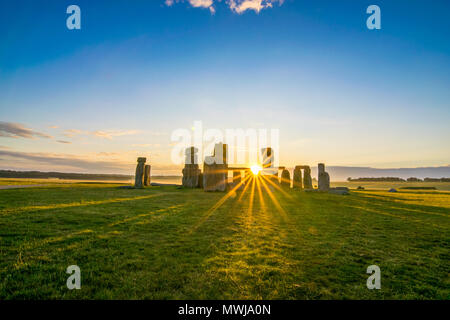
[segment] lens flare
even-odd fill
[[[254,165],[250,167],[251,172],[255,175],[255,176],[259,174],[259,173],[262,169],[261,166],[257,165]]]

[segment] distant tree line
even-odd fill
[[[346,181],[359,181],[366,182],[370,181],[383,182],[432,182],[450,182],[450,178],[424,178],[423,180],[419,178],[413,177],[412,177],[405,179],[397,177],[371,177],[353,178],[349,177]]]
[[[450,178],[425,178],[424,181],[427,182],[450,182]]]
[[[129,180],[134,177],[129,175],[111,174],[94,174],[72,173],[51,172],[29,171],[20,171],[4,170],[0,170],[0,178],[32,178],[43,179],[54,178],[72,180],[99,180],[116,181]]]

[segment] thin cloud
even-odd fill
[[[98,130],[100,131],[95,131],[90,134],[93,134],[95,136],[108,139],[110,140],[114,137],[129,135],[133,135],[138,134],[138,131],[137,130],[119,131],[102,131]]]
[[[133,147],[159,147],[162,145],[158,144],[132,144]]]
[[[134,166],[134,163],[125,163],[116,161],[97,161],[77,158],[69,155],[60,155],[48,153],[34,153],[20,152],[5,150],[0,150],[0,164],[4,166],[10,163],[14,164],[16,166],[19,164],[27,168],[39,164],[48,166],[52,168],[57,168],[74,169],[93,172],[118,171],[123,171]]]
[[[65,130],[63,134],[65,136],[71,138],[78,135],[85,134],[86,134],[86,132],[75,129],[68,129],[70,130]]]
[[[91,131],[91,132],[74,129],[70,129],[64,131],[63,135],[70,138],[81,135],[92,135],[97,137],[104,138],[110,140],[114,137],[124,136],[129,135],[134,135],[139,133],[139,131],[135,130],[101,130]]]
[[[38,138],[43,138],[52,139],[53,137],[47,134],[36,131],[25,127],[21,124],[17,123],[6,122],[0,121],[0,137],[19,138],[33,139]]]
[[[284,0],[226,0],[225,2],[228,7],[234,12],[240,14],[248,10],[252,10],[258,13],[263,9],[272,8],[274,4],[278,4],[280,7],[284,2]],[[176,3],[185,2],[189,3],[192,7],[197,8],[206,8],[210,10],[211,14],[214,14],[216,11],[214,4],[217,4],[218,2],[222,2],[222,0],[165,0],[165,4],[170,7]]]
[[[56,142],[64,144],[71,144],[71,142],[70,141],[60,140],[56,140]]]

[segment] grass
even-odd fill
[[[167,187],[152,187],[140,190],[120,189],[114,184],[89,184],[77,183],[22,189],[0,190],[0,299],[450,299],[450,192],[407,190],[394,193],[376,190],[353,191],[348,196],[290,191],[275,191],[272,198],[256,184],[249,184],[245,192],[239,192],[220,202],[225,194]],[[65,269],[73,263],[81,268],[81,290],[67,290]],[[368,290],[366,268],[373,264],[380,266],[382,290]]]

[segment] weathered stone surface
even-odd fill
[[[205,161],[204,165],[203,180],[203,189],[206,191],[225,191],[227,186],[227,171],[225,165],[213,163],[214,164],[209,164]]]
[[[280,182],[278,176],[278,168],[274,167],[275,157],[273,149],[269,147],[261,149],[262,169],[260,173],[261,177],[263,178],[262,183],[262,190],[272,192],[275,190],[274,185],[278,185]]]
[[[304,171],[303,183],[304,189],[313,189],[312,182],[311,174],[311,170],[309,166],[304,166],[303,165]]]
[[[135,188],[143,188],[144,184],[144,168],[146,160],[146,158],[144,157],[140,157],[138,158],[137,159],[137,163],[135,175]]]
[[[198,187],[199,183],[200,170],[198,167],[198,165],[194,165],[188,164],[189,165],[185,165],[185,167],[182,171],[183,175],[182,182],[183,187],[190,188],[194,188]]]
[[[302,190],[302,175],[301,168],[300,166],[296,166],[294,169],[293,176],[293,188],[296,189]]]
[[[219,143],[215,145],[214,151],[214,155],[205,157],[203,175],[203,189],[206,191],[226,191],[228,183],[228,175],[227,152],[227,144]]]
[[[330,179],[329,175],[325,170],[325,166],[323,163],[319,163],[318,166],[318,189],[321,191],[328,191],[330,188]]]
[[[198,177],[198,186],[196,187],[203,189],[203,173],[200,172],[199,176]]]
[[[268,147],[269,148],[263,148],[261,149],[262,161],[262,167],[263,169],[268,168],[273,168],[274,160],[274,156],[272,148]]]
[[[290,188],[291,183],[290,178],[290,174],[288,170],[286,169],[284,169],[281,174],[281,179],[280,183],[282,187],[286,188]]]
[[[197,156],[198,149],[193,147],[185,149],[185,166],[182,171],[183,175],[182,182],[182,186],[188,188],[195,188],[199,186],[199,176],[201,172],[198,165]]]
[[[198,148],[192,147],[185,149],[185,164],[198,164],[198,158],[197,154],[198,152]]]
[[[151,182],[151,165],[145,165],[144,168],[144,186],[150,186]]]

